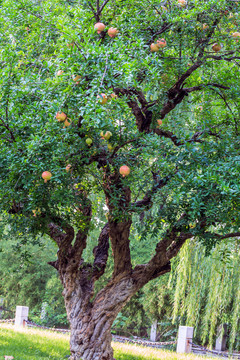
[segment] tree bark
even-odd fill
[[[69,281],[64,281],[65,287],[63,292],[68,318],[71,328],[70,347],[71,355],[70,360],[113,360],[113,350],[111,346],[111,327],[117,315],[134,294],[137,290],[136,284],[130,276],[123,278],[116,278],[109,282],[104,289],[100,291],[92,303],[90,300],[92,294],[92,290],[91,286],[86,286],[85,282],[82,282],[78,280],[70,284]],[[71,280],[75,277],[71,275]],[[67,277],[69,280],[69,273]]]
[[[89,309],[88,313],[79,312],[78,319],[71,322],[71,333],[70,342],[71,360],[88,360],[92,359],[97,360],[113,360],[113,350],[111,346],[111,325],[114,319],[110,319],[107,313],[101,312],[99,319],[96,320],[93,312]]]

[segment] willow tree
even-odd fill
[[[238,3],[223,0],[178,2],[139,1],[91,0],[81,3],[69,1],[3,1],[1,3],[1,79],[0,133],[1,210],[11,227],[11,231],[26,239],[28,235],[47,234],[58,246],[57,258],[50,263],[58,272],[64,288],[63,294],[71,330],[71,359],[113,360],[111,344],[111,326],[118,313],[135,293],[148,282],[170,271],[172,261],[188,238],[197,237],[209,246],[218,241],[239,235],[239,84]],[[142,230],[142,242],[150,233],[152,254],[145,263],[137,264],[131,256],[131,240],[137,228]],[[105,212],[105,223],[99,231],[97,242],[92,241],[94,259],[92,263],[84,262],[84,252],[92,231],[102,225],[102,213]],[[94,285],[104,273],[109,256],[113,256],[114,267],[111,279],[98,293],[94,293]],[[130,173],[123,177],[119,170],[125,165]],[[109,33],[110,27],[119,30],[117,34]],[[105,23],[106,29],[101,25],[94,28],[96,23]],[[43,172],[48,179],[42,180]]]
[[[217,244],[212,250],[210,256],[205,256],[205,250],[203,244],[200,243],[196,244],[194,240],[190,240],[182,247],[173,278],[177,277],[174,298],[174,309],[173,314],[174,320],[178,316],[190,326],[194,326],[199,339],[203,342],[208,343],[213,346],[217,332],[217,327],[228,322],[230,335],[229,344],[231,349],[234,347],[238,349],[240,340],[238,335],[240,326],[239,321],[240,317],[239,313],[240,303],[240,277],[239,258],[240,254],[239,239],[230,243],[223,241]]]

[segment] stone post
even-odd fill
[[[215,348],[215,350],[220,351],[224,351],[226,350],[227,334],[227,324],[224,324],[218,327],[216,343]]]
[[[4,312],[3,308],[4,298],[2,297],[0,297],[0,319],[2,318],[3,310]]]
[[[45,319],[46,315],[46,309],[48,305],[48,303],[47,302],[43,302],[42,305],[40,319],[43,320]]]
[[[28,316],[29,308],[25,306],[18,306],[16,307],[15,322],[15,326],[22,327],[26,326],[25,325],[25,323],[28,319]]]
[[[150,340],[151,341],[155,342],[156,341],[157,331],[157,320],[156,320],[152,323],[151,327]]]
[[[179,326],[178,338],[177,347],[177,353],[190,353],[192,350],[192,344],[193,334],[194,328],[192,327],[183,326]]]

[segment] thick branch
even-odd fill
[[[109,219],[109,234],[113,251],[114,263],[114,269],[113,278],[118,275],[123,276],[127,273],[131,272],[132,267],[131,263],[130,246],[130,242],[129,238],[130,232],[130,228],[132,223],[131,216],[129,212],[129,208],[131,200],[131,192],[129,187],[125,186],[118,172],[111,174],[110,169],[107,167],[104,168],[105,176],[104,190],[106,198],[106,202],[109,210],[108,221]]]
[[[167,230],[166,234],[163,239],[160,240],[156,247],[155,254],[150,260],[147,264],[140,265],[136,266],[133,272],[135,277],[135,271],[138,277],[140,272],[145,280],[145,284],[146,283],[157,276],[162,270],[161,269],[166,266],[169,267],[169,263],[170,257],[169,259],[166,253],[168,247],[172,244],[176,242],[177,238],[181,236],[181,234],[179,235],[182,226],[182,222],[188,215],[184,213],[172,228]],[[183,235],[182,238],[183,240]]]
[[[95,257],[93,265],[93,271],[92,276],[94,280],[94,281],[101,277],[104,274],[108,258],[109,242],[109,225],[107,222],[103,228],[101,232],[98,240],[98,244],[93,250],[94,257]]]
[[[226,239],[236,237],[240,237],[240,232],[229,233],[225,235],[222,235],[217,233],[205,232],[205,234],[212,235],[210,236],[215,237],[219,239]]]
[[[217,18],[207,33],[206,38],[201,41],[199,53],[196,61],[185,73],[181,75],[177,82],[169,89],[168,94],[168,99],[163,106],[163,107],[160,113],[160,118],[162,119],[172,110],[180,103],[181,103],[185,96],[189,94],[187,90],[182,88],[185,81],[190,77],[192,73],[200,67],[204,62],[204,52],[205,48],[209,43],[210,39],[214,32],[216,26],[220,20],[220,17],[217,17]]]
[[[181,232],[179,236],[177,237],[175,241],[173,241],[166,254],[166,255],[169,260],[176,256],[182,247],[184,243],[185,243],[187,239],[192,238],[194,235],[191,233],[190,232],[188,233]]]
[[[169,139],[177,146],[183,145],[185,143],[181,140],[174,134],[170,131],[166,130],[163,130],[159,128],[155,128],[154,131],[156,134],[162,137],[164,137]]]
[[[210,83],[208,84],[203,84],[189,88],[184,88],[183,90],[189,93],[194,92],[192,91],[197,91],[201,90],[206,87],[211,86],[226,90],[230,89],[230,87],[223,85],[214,83]]]
[[[64,228],[54,222],[48,223],[49,235],[57,244],[59,249],[58,254],[58,259],[57,261],[49,262],[50,265],[54,267],[58,270],[63,269],[66,265],[68,261],[68,256],[72,246],[71,245],[72,240],[73,242],[74,236],[74,231],[73,227],[69,226],[64,226]],[[54,219],[57,220],[59,219]]]
[[[177,255],[180,250],[187,239],[192,238],[194,235],[190,232],[181,231],[180,235],[178,236],[177,236],[176,240],[172,241],[172,242],[168,248],[166,255],[169,260]],[[204,231],[207,225],[207,221],[205,217],[204,215],[199,221],[199,228]],[[186,213],[182,216],[182,220],[185,216],[186,218]]]
[[[53,222],[50,222],[48,225],[49,233],[50,237],[56,242],[60,250],[63,249],[64,249],[69,245],[67,244],[71,243],[74,238],[74,231],[73,227],[70,226],[57,224]]]
[[[239,60],[240,58],[239,56],[233,56],[229,58],[230,57],[226,57],[226,56],[231,55],[235,53],[235,51],[231,51],[229,52],[224,54],[218,55],[220,56],[214,55],[210,55],[206,57],[209,58],[216,60],[222,60],[230,62],[233,60]]]
[[[83,250],[85,249],[87,240],[87,237],[90,225],[92,213],[91,201],[87,198],[83,191],[79,191],[76,195],[81,195],[83,198],[82,202],[79,205],[78,210],[80,214],[81,218],[79,222],[79,226],[80,230],[77,233],[75,241],[71,251],[71,262],[73,266],[77,266],[81,259]]]
[[[149,132],[152,119],[152,112],[148,110],[149,104],[146,100],[143,93],[134,89],[125,89],[115,88],[114,91],[118,96],[125,96],[128,98],[127,103],[129,107],[132,111],[136,119],[136,124],[138,128],[139,132]],[[139,106],[138,102],[140,103],[141,107]],[[137,100],[133,97],[136,96]]]
[[[140,273],[145,283],[157,277],[166,266],[169,272],[169,263],[172,258],[176,256],[187,239],[191,238],[194,236],[190,231],[186,231],[187,227],[186,223],[188,215],[184,212],[176,223],[172,228],[167,230],[166,234],[162,240],[157,244],[155,254],[150,260],[147,264],[140,265],[136,266],[133,272],[133,276],[139,278]],[[207,225],[206,219],[204,216],[199,223],[200,229],[204,230]]]

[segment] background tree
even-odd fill
[[[212,251],[210,256],[206,257],[202,244],[196,244],[191,242],[181,250],[181,254],[176,271],[179,275],[176,280],[176,288],[174,298],[174,310],[173,317],[180,316],[182,320],[195,327],[195,333],[200,341],[214,346],[218,326],[225,323],[228,323],[229,345],[230,349],[238,349],[240,344],[239,331],[239,296],[240,298],[239,283],[240,278],[239,269],[239,240],[231,243],[220,242]]]
[[[49,263],[57,269],[64,288],[63,294],[68,317],[71,327],[71,359],[113,359],[110,330],[116,316],[133,295],[148,282],[170,271],[170,263],[187,240],[196,237],[205,242],[210,249],[216,241],[239,236],[239,118],[238,25],[237,3],[225,1],[183,2],[151,2],[89,1],[83,4],[60,1],[29,2],[25,1],[11,2],[6,0],[1,3],[1,104],[0,108],[1,138],[0,170],[1,174],[1,209],[13,232],[21,236],[47,234],[58,245],[57,260]],[[131,241],[136,228],[141,231],[141,241],[150,234],[152,253],[145,263],[136,264],[131,255]],[[92,263],[84,262],[84,249],[103,211],[106,212],[106,222],[92,245],[94,258]],[[94,285],[104,273],[109,253],[113,256],[114,265],[111,280],[99,291],[94,293]],[[98,34],[93,25],[100,21],[108,26]],[[116,37],[110,37],[106,30],[112,27],[120,30]],[[122,176],[119,169],[125,165],[130,172],[129,176]],[[101,206],[103,197],[107,206]],[[147,216],[153,204],[157,204]]]

